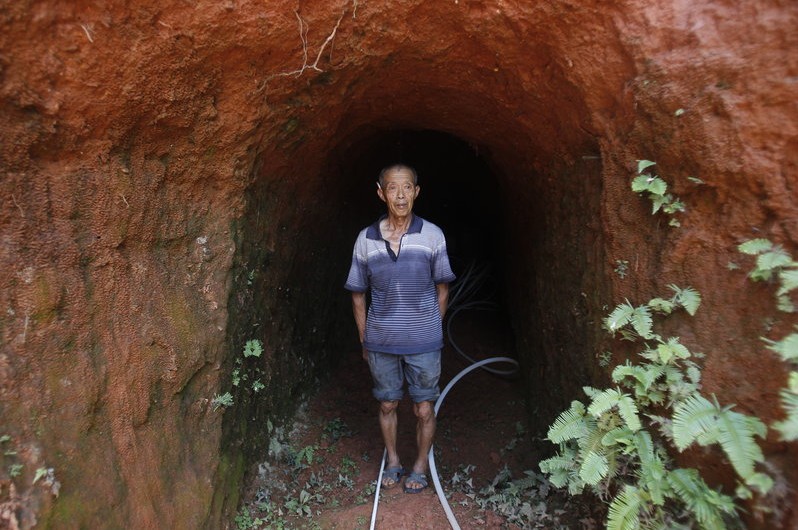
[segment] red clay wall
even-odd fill
[[[15,500],[25,527],[35,518],[53,528],[216,528],[234,506],[244,461],[222,441],[248,414],[213,411],[208,399],[229,387],[230,358],[246,334],[238,320],[250,299],[271,312],[272,356],[294,334],[304,335],[301,298],[280,294],[276,287],[299,287],[302,268],[321,264],[297,252],[300,245],[323,239],[337,261],[352,239],[335,228],[343,198],[334,158],[381,128],[440,129],[478,146],[494,164],[505,202],[515,326],[530,381],[530,399],[539,401],[541,385],[558,398],[540,404],[541,421],[576,394],[582,381],[606,378],[595,360],[603,311],[625,298],[639,302],[662,293],[669,282],[694,285],[705,296],[701,312],[685,328],[685,342],[707,354],[705,389],[768,420],[777,419],[776,394],[786,374],[758,337],[785,332],[796,319],[774,311],[769,287],[751,284],[727,262],[741,262],[733,247],[744,239],[765,235],[798,253],[798,36],[798,6],[792,2],[592,2],[460,1],[432,2],[140,1],[131,6],[50,1],[18,1],[0,7],[0,204],[0,399],[0,421],[25,466]],[[667,229],[627,187],[637,158],[652,159],[689,207],[680,229]],[[798,450],[771,440],[767,453],[795,488]],[[53,466],[62,488],[56,500],[43,486],[29,487],[36,467]],[[270,290],[248,291],[243,271],[270,252],[272,264],[256,286]],[[612,272],[617,259],[630,261],[630,274],[624,280]],[[327,290],[320,305],[333,312],[335,292]],[[312,371],[285,372],[289,382]],[[264,221],[256,217],[268,204],[272,214]],[[260,248],[244,248],[258,232]]]

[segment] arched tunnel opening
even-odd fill
[[[701,308],[693,317],[674,313],[661,328],[702,354],[701,393],[761,419],[770,429],[759,442],[779,495],[761,516],[752,500],[740,499],[740,513],[750,528],[795,527],[796,444],[780,438],[776,428],[787,413],[780,398],[795,367],[762,344],[793,333],[795,316],[774,306],[775,281],[752,283],[746,273],[756,260],[737,251],[742,242],[761,237],[793,257],[798,244],[796,64],[796,5],[775,0],[751,3],[629,1],[614,3],[572,1],[334,2],[142,0],[134,4],[43,2],[15,2],[0,10],[0,206],[0,426],[0,515],[26,529],[39,522],[46,528],[227,528],[237,513],[247,473],[252,476],[311,395],[347,371],[358,374],[356,332],[345,282],[356,234],[383,211],[374,186],[379,169],[401,161],[419,170],[421,191],[415,212],[444,229],[457,275],[473,260],[489,265],[502,328],[520,364],[517,387],[530,438],[537,438],[586,386],[611,388],[613,367],[638,358],[631,344],[609,336],[602,319],[625,299],[634,306],[688,285],[702,294]],[[719,449],[705,455],[668,448],[675,461],[700,468],[711,485],[735,493],[735,475]],[[640,160],[648,160],[682,210],[667,214],[630,188]],[[338,393],[328,404],[342,418],[363,406]]]
[[[493,356],[509,354],[521,362],[514,399],[527,405],[514,411],[518,425],[524,424],[530,439],[543,439],[547,423],[582,384],[590,384],[596,361],[588,349],[599,324],[587,318],[588,305],[599,298],[602,243],[597,220],[602,190],[600,158],[589,140],[566,160],[538,160],[538,166],[514,165],[527,156],[502,161],[497,154],[504,151],[534,153],[535,141],[527,138],[488,138],[486,144],[465,140],[480,136],[466,129],[462,135],[400,123],[366,124],[351,134],[331,141],[327,152],[314,152],[318,174],[301,174],[302,187],[292,185],[290,177],[260,169],[249,193],[249,204],[242,231],[237,311],[230,311],[235,345],[254,337],[263,338],[273,380],[289,383],[265,399],[245,390],[234,398],[245,406],[232,416],[240,425],[229,430],[231,446],[249,462],[248,469],[265,458],[274,435],[263,429],[283,411],[294,413],[300,397],[336,380],[345,380],[354,367],[343,357],[359,355],[348,292],[343,290],[356,233],[384,213],[385,206],[376,195],[376,178],[382,168],[400,162],[417,169],[421,191],[413,212],[443,228],[454,273],[461,276],[473,263],[485,268],[491,276],[486,294],[498,309],[490,315],[471,314],[468,325],[504,335],[501,342],[513,345],[512,351],[493,351]],[[366,386],[352,388],[374,414],[372,432],[360,433],[378,447],[375,404]],[[472,408],[492,392],[491,378],[481,378],[470,396]],[[463,363],[443,358],[454,365],[445,371],[442,388]],[[345,421],[349,412],[343,402],[338,415]],[[278,206],[288,201],[297,206],[293,211]],[[406,409],[403,424],[412,423],[412,417]],[[286,167],[288,174],[302,173],[301,169]],[[558,175],[549,174],[548,167],[558,167]],[[446,107],[442,100],[431,105]],[[479,340],[478,332],[469,338]]]

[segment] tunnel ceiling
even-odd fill
[[[685,341],[705,352],[706,390],[771,422],[780,417],[772,381],[786,376],[776,357],[763,354],[759,336],[790,331],[794,322],[772,311],[772,293],[729,265],[740,261],[734,247],[744,239],[765,235],[794,252],[797,238],[798,66],[798,3],[773,0],[758,2],[543,1],[501,0],[287,2],[146,0],[131,3],[23,1],[0,7],[0,190],[2,234],[0,241],[0,413],[27,471],[53,465],[63,485],[58,499],[39,485],[21,491],[19,517],[35,517],[54,528],[217,528],[235,510],[244,470],[268,437],[265,419],[289,411],[307,385],[327,368],[352,326],[341,284],[355,228],[372,215],[354,202],[363,172],[355,159],[392,134],[439,135],[469,148],[484,165],[501,219],[495,245],[504,256],[508,301],[525,377],[541,423],[589,383],[607,379],[594,354],[607,348],[600,320],[607,308],[626,298],[639,302],[661,294],[669,283],[693,286],[703,293],[705,310],[681,325]],[[638,159],[650,159],[688,207],[678,230],[669,229],[628,186]],[[233,388],[229,379],[245,340],[263,339],[262,377],[270,389],[257,398],[236,389],[236,408],[214,409],[212,397]],[[798,483],[796,450],[769,439],[765,448],[790,485]],[[617,275],[618,262],[628,262],[630,275]]]

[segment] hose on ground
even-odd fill
[[[482,287],[489,273],[486,267],[479,268],[473,261],[461,276],[457,284],[452,287],[449,300],[449,315],[446,330],[449,341],[456,351],[471,364],[456,375],[446,386],[436,401],[434,408],[436,418],[446,396],[453,386],[469,373],[480,368],[497,376],[509,376],[516,373],[519,365],[517,361],[509,357],[495,357],[477,361],[465,353],[456,343],[451,331],[452,322],[458,313],[467,309],[480,310],[496,310],[496,305],[486,301],[479,301],[471,300]],[[460,527],[447,500],[437,472],[433,445],[430,449],[428,456],[429,471],[437,494],[450,525],[453,530],[460,530]],[[376,484],[370,530],[375,530],[375,525],[381,487],[387,456],[387,449],[384,449],[383,455]],[[496,363],[505,363],[512,364],[514,368],[507,370],[496,370],[485,366]]]

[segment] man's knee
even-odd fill
[[[434,409],[433,405],[431,401],[422,401],[414,404],[414,410],[415,414],[418,418],[426,421],[433,417],[434,417]]]
[[[394,412],[398,405],[398,401],[380,401],[380,413],[384,415],[390,414]]]

